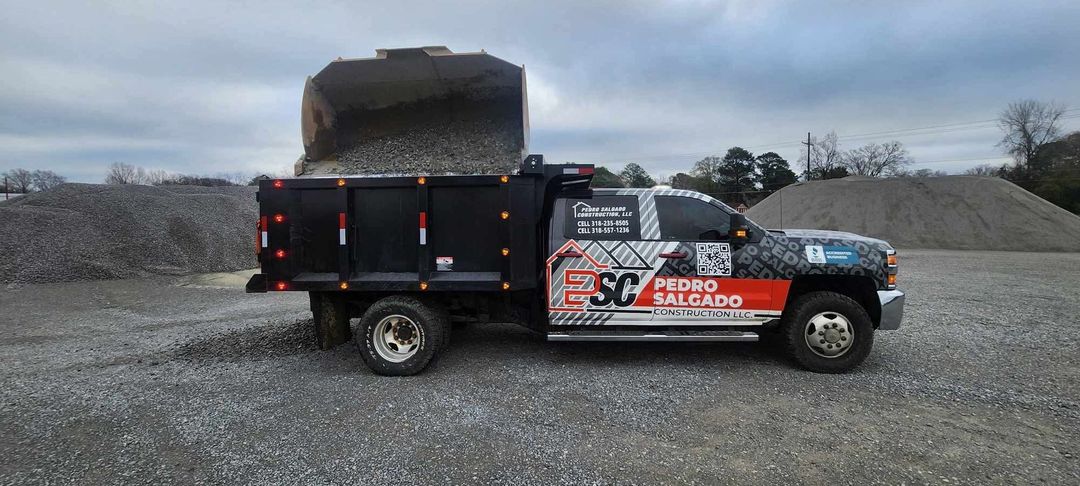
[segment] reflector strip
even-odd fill
[[[346,245],[346,216],[343,212],[339,214],[339,245]]]
[[[427,217],[426,212],[419,212],[419,241],[420,245],[426,245],[427,241],[426,237],[427,233]]]
[[[268,224],[268,216],[261,216],[261,223],[260,227],[261,231],[261,247],[265,249],[268,245],[268,230],[267,232]]]
[[[594,173],[594,168],[588,167],[581,167],[577,168],[564,168],[563,173],[565,175],[586,175]]]

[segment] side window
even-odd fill
[[[565,203],[565,221],[564,236],[571,239],[600,240],[640,240],[640,222],[638,198],[632,195],[611,195],[609,196],[595,196],[591,198],[566,198]]]
[[[720,239],[726,239],[729,227],[729,214],[717,207],[700,200],[686,197],[670,196],[655,196],[661,239],[666,240],[688,241],[705,239],[702,234],[712,229],[720,233]]]

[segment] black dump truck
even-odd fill
[[[262,270],[247,283],[247,292],[308,291],[320,347],[331,347],[354,337],[366,363],[379,375],[411,375],[422,370],[447,347],[454,320],[520,323],[553,341],[756,341],[762,336],[776,337],[796,363],[812,371],[833,373],[851,370],[870,353],[875,331],[899,328],[905,295],[896,289],[897,253],[886,242],[845,232],[764,229],[724,204],[702,193],[670,189],[590,189],[593,167],[585,164],[545,165],[541,156],[529,155],[515,174],[435,176],[283,178],[259,183],[258,259]]]

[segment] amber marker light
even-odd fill
[[[509,176],[507,175],[504,175],[500,176],[500,182],[503,183],[507,183],[509,180]]]
[[[344,281],[342,281],[341,283],[340,281],[339,288],[342,290],[348,290],[349,286],[348,282]]]
[[[735,232],[735,237],[740,238],[746,238],[748,234],[746,229],[736,229]]]
[[[419,185],[423,185],[426,184],[426,177],[425,177],[422,176],[417,178],[417,182]]]
[[[510,215],[509,211],[502,211],[500,214],[500,218],[503,220],[508,220],[510,216]]]
[[[889,254],[891,255],[887,255],[887,264],[890,266],[897,266],[898,264],[898,259],[896,254]]]
[[[508,256],[510,252],[509,248],[502,248],[501,251],[502,256]]]
[[[344,187],[346,184],[346,180],[342,178],[341,178],[337,180],[337,186],[340,187]]]
[[[510,288],[510,283],[508,282],[502,282],[502,290],[509,290]]]
[[[897,275],[895,274],[891,274],[887,276],[887,281],[888,285],[893,286],[897,285],[896,284],[896,279]]]
[[[428,283],[423,281],[419,283],[419,286],[420,290],[427,290],[428,288]]]

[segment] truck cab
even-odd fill
[[[800,364],[817,371],[844,371],[861,361],[869,350],[873,330],[898,329],[904,296],[896,287],[897,262],[895,250],[883,241],[842,232],[795,230],[769,232],[716,199],[693,191],[666,189],[596,189],[560,197],[553,206],[548,233],[547,294],[549,340],[748,341],[755,341],[765,334],[782,338]],[[802,322],[801,326],[785,323],[785,319]]]

